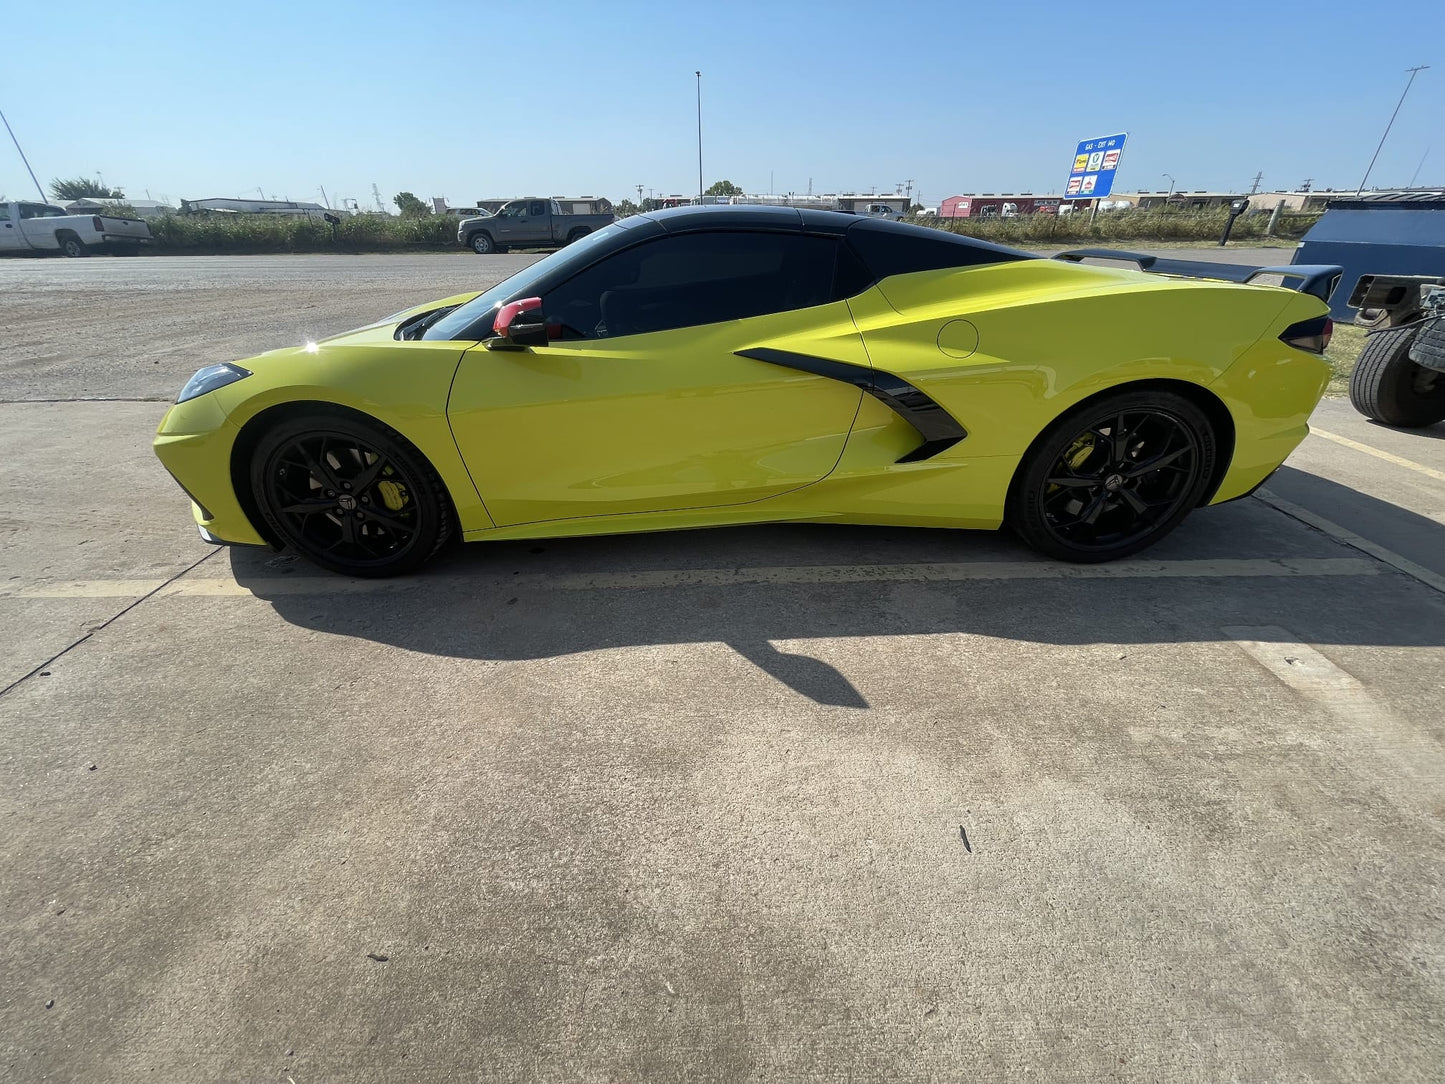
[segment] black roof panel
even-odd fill
[[[963,266],[1036,258],[1033,254],[930,227],[834,211],[766,205],[694,205],[647,213],[638,217],[652,220],[670,233],[712,229],[758,229],[838,235],[845,235],[879,277],[951,266]]]

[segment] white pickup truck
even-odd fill
[[[97,215],[75,215],[55,206],[34,202],[0,202],[0,253],[33,252],[62,254],[69,257],[82,257],[97,251],[107,251],[119,255],[136,255],[143,246],[153,243],[149,227],[144,221]]]

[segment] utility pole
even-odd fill
[[[1303,193],[1307,193],[1311,191],[1313,178],[1305,178],[1301,184],[1299,191]]]
[[[638,197],[638,203],[640,207],[642,203],[642,191],[644,186],[641,184],[637,184],[635,187],[637,191]]]
[[[1361,194],[1396,117],[1415,78],[1419,71],[1429,69],[1429,65],[1421,65],[1406,69],[1410,77],[1397,105],[1386,127],[1376,151],[1357,190],[1357,196]]]
[[[0,112],[0,119],[4,124],[28,172],[36,186],[42,202],[48,202],[48,198],[35,175],[22,148],[2,112]]]
[[[915,182],[914,179],[907,179],[905,183],[906,196],[909,202],[910,207],[912,204],[911,194],[912,188]]]
[[[698,149],[698,190],[699,204],[701,204],[704,195],[703,178],[702,136],[701,117],[701,73],[699,69],[695,73],[697,80],[697,127]]]
[[[1254,177],[1250,193],[1252,195],[1257,194],[1263,174],[1260,170]]]

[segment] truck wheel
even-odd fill
[[[497,247],[490,234],[484,231],[479,231],[471,236],[469,243],[472,250],[478,254],[491,254],[497,251]]]
[[[70,258],[77,258],[89,255],[89,251],[86,245],[74,233],[66,233],[56,237],[60,244],[60,249],[63,255]]]
[[[1445,373],[1425,368],[1412,361],[1408,355],[1419,326],[1408,326],[1375,332],[1369,336],[1351,377],[1350,394],[1352,405],[1365,416],[1383,423],[1404,428],[1418,428],[1445,420]]]
[[[586,228],[578,228],[571,231],[567,237],[567,244],[571,244],[588,235],[591,231]]]

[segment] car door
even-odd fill
[[[54,225],[46,220],[66,217],[65,211],[45,204],[21,202],[17,204],[18,220],[15,227],[22,235],[22,243],[28,247],[38,249],[55,249],[59,247]]]
[[[14,211],[16,205],[8,203],[0,202],[0,251],[15,251],[29,248],[20,230]]]
[[[495,521],[500,525],[579,517],[725,506],[757,501],[819,481],[838,463],[863,393],[850,381],[740,355],[740,351],[772,350],[778,358],[829,358],[851,373],[870,373],[862,341],[844,300],[833,300],[838,239],[793,233],[713,231],[654,237],[586,268],[542,297],[542,312],[555,339],[546,346],[521,349],[473,348],[464,356],[453,385],[448,411],[459,448]]]

